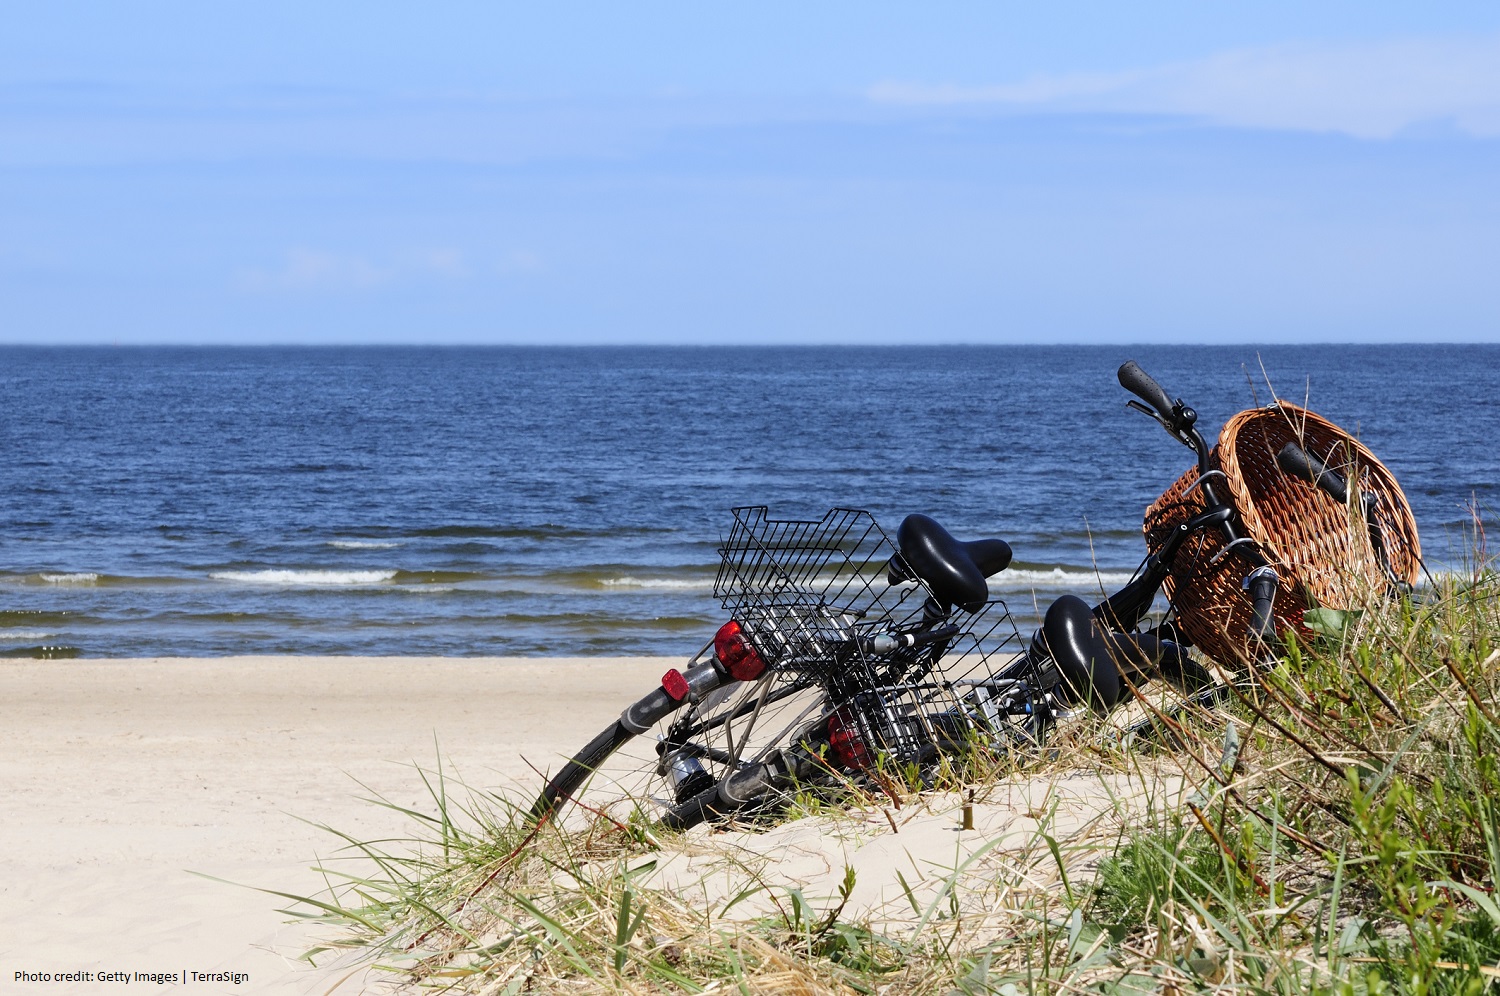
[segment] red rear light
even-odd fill
[[[746,639],[738,622],[731,620],[719,629],[714,639],[714,647],[717,658],[735,680],[748,681],[761,677],[767,666],[760,654]]]
[[[847,769],[864,770],[873,764],[874,756],[861,734],[856,724],[846,710],[841,710],[828,717],[828,734],[831,751],[840,766]]]

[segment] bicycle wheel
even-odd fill
[[[772,790],[750,776],[776,763],[785,752],[825,721],[825,693],[805,677],[771,670],[755,681],[733,682],[711,690],[697,699],[665,709],[655,690],[626,712],[636,714],[631,721],[616,721],[578,751],[546,785],[531,810],[534,819],[550,818],[579,821],[601,815],[620,823],[635,822],[681,830],[761,799]],[[741,798],[736,802],[716,801],[720,784],[738,773],[741,791],[754,790],[755,799]],[[631,726],[646,726],[635,733]]]

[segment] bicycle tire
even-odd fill
[[[814,684],[789,673],[771,672],[755,682],[735,682],[713,690],[696,702],[687,702],[654,719],[645,730],[637,732],[618,719],[581,747],[545,785],[530,811],[532,820],[559,819],[570,804],[620,822],[642,818],[651,825],[681,831],[712,817],[726,815],[730,807],[715,807],[709,800],[734,763],[748,766],[793,742],[823,716],[822,693]],[[701,773],[684,777],[663,760],[664,753],[699,762]],[[657,694],[654,690],[639,702],[645,703]]]

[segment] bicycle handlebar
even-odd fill
[[[860,640],[860,649],[867,654],[884,655],[899,649],[923,647],[951,639],[960,632],[960,627],[952,624],[945,624],[928,630],[903,632],[894,634],[880,634]]]
[[[1196,453],[1201,474],[1210,470],[1208,445],[1196,428],[1197,412],[1179,400],[1173,401],[1159,383],[1142,370],[1134,360],[1128,360],[1119,369],[1117,375],[1121,385],[1147,403],[1149,407],[1136,401],[1128,402],[1129,406],[1150,415],[1176,439]]]
[[[1178,525],[1151,556],[1136,579],[1094,608],[1096,616],[1113,628],[1130,629],[1146,615],[1157,592],[1171,572],[1177,551],[1186,538],[1212,526],[1222,531],[1227,549],[1248,542],[1240,536],[1232,500],[1224,500],[1209,477],[1213,471],[1208,444],[1196,427],[1197,413],[1179,399],[1173,402],[1164,389],[1133,360],[1128,360],[1118,369],[1119,384],[1151,407],[1131,402],[1133,408],[1154,416],[1173,437],[1196,452],[1200,477],[1191,487],[1201,487],[1204,509]],[[1254,543],[1241,548],[1254,568],[1244,587],[1253,602],[1251,636],[1263,642],[1274,628],[1272,612],[1277,578]]]
[[[1278,577],[1274,569],[1268,565],[1263,565],[1250,572],[1243,581],[1243,588],[1252,601],[1252,619],[1250,627],[1250,636],[1259,641],[1264,642],[1274,635],[1274,618],[1272,612]]]
[[[1277,464],[1283,472],[1316,486],[1342,505],[1347,503],[1348,494],[1346,481],[1315,456],[1307,452],[1295,442],[1288,442],[1276,456]]]
[[[1150,405],[1169,426],[1175,423],[1174,405],[1162,387],[1133,360],[1128,360],[1119,369],[1117,374],[1119,382],[1124,388]]]
[[[1129,407],[1153,415],[1172,436],[1198,453],[1200,477],[1188,490],[1201,485],[1204,500],[1203,511],[1176,526],[1162,545],[1147,560],[1140,574],[1130,583],[1094,608],[1094,615],[1109,627],[1128,631],[1145,616],[1157,591],[1170,573],[1177,550],[1187,537],[1213,525],[1222,530],[1229,548],[1249,541],[1239,536],[1232,500],[1222,500],[1208,477],[1212,471],[1208,445],[1194,425],[1198,414],[1180,400],[1173,402],[1165,390],[1133,360],[1128,360],[1117,369],[1120,385],[1150,407],[1131,401]],[[1273,610],[1279,577],[1256,545],[1251,543],[1245,552],[1253,566],[1242,586],[1253,607],[1249,636],[1265,648],[1276,638]],[[1348,503],[1351,482],[1293,441],[1286,444],[1275,458],[1282,472],[1318,487],[1342,505]],[[1390,564],[1378,518],[1379,500],[1375,495],[1359,492],[1374,553],[1394,593],[1409,591],[1411,586],[1396,576]]]
[[[1288,442],[1276,456],[1279,468],[1285,473],[1317,486],[1341,505],[1347,504],[1349,496],[1349,482],[1339,473],[1330,468],[1319,459],[1293,442]],[[1360,490],[1359,495],[1373,552],[1394,593],[1410,592],[1410,584],[1396,575],[1389,559],[1379,515],[1380,503],[1376,495]]]

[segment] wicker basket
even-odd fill
[[[1386,550],[1394,575],[1410,584],[1416,581],[1420,558],[1418,534],[1409,504],[1391,473],[1372,453],[1341,428],[1298,406],[1284,402],[1239,413],[1225,424],[1210,455],[1210,466],[1223,472],[1244,532],[1276,568],[1279,581],[1275,604],[1276,631],[1308,636],[1302,617],[1306,607],[1354,608],[1387,585],[1358,507],[1344,507],[1319,488],[1280,471],[1275,455],[1291,440],[1332,468],[1353,468],[1361,491],[1375,496]],[[1223,553],[1226,541],[1218,529],[1200,531],[1180,547],[1164,589],[1177,611],[1178,629],[1206,654],[1228,668],[1247,662],[1246,637],[1251,621],[1251,605],[1240,586],[1253,566],[1240,546]],[[1194,466],[1146,510],[1143,526],[1149,550],[1157,552],[1172,529],[1205,507],[1200,488],[1189,490],[1199,477]],[[1221,495],[1223,481],[1212,479]]]

